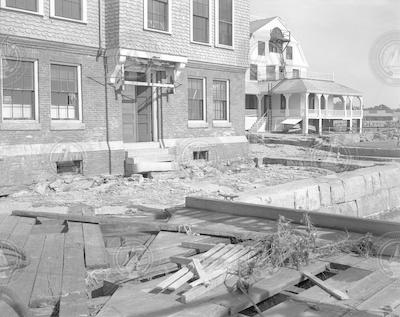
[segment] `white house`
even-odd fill
[[[325,131],[362,131],[363,99],[361,92],[334,82],[333,74],[319,74],[311,72],[300,43],[296,40],[281,18],[275,17],[250,22],[250,50],[249,54],[250,66],[246,74],[246,129],[254,131],[283,131],[297,125],[301,126],[303,133],[316,132],[321,134]]]

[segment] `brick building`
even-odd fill
[[[80,171],[87,175],[105,173],[124,174],[124,162],[128,154],[136,170],[146,171],[149,161],[159,164],[174,160],[197,157],[220,158],[246,154],[247,144],[244,135],[244,116],[245,76],[248,60],[249,0],[244,0],[106,0],[0,0],[0,21],[1,66],[0,75],[0,166],[1,172],[0,185],[27,183],[52,176],[58,172],[71,170]]]

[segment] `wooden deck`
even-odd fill
[[[398,261],[388,258],[366,258],[351,254],[343,254],[317,259],[301,269],[314,275],[327,274],[328,266],[335,269],[324,282],[349,296],[348,300],[337,300],[319,287],[309,283],[302,273],[295,269],[283,268],[274,273],[266,272],[250,287],[248,295],[236,291],[232,292],[223,284],[211,289],[186,304],[180,301],[182,289],[173,291],[151,292],[156,286],[180,268],[179,260],[172,261],[171,257],[182,261],[195,255],[200,249],[184,247],[200,242],[204,244],[231,243],[231,237],[235,235],[242,236],[248,233],[266,234],[276,232],[277,221],[273,217],[256,217],[251,212],[259,212],[258,206],[248,211],[243,204],[232,208],[228,201],[222,213],[208,208],[186,207],[175,211],[167,224],[179,226],[181,232],[144,232],[140,227],[117,223],[107,224],[93,223],[92,219],[83,222],[63,220],[63,215],[55,219],[0,216],[0,239],[9,241],[23,249],[30,259],[29,265],[17,271],[10,277],[0,277],[0,283],[9,287],[17,293],[20,301],[38,316],[47,317],[54,311],[60,311],[52,316],[89,316],[90,296],[87,292],[85,278],[88,271],[109,269],[117,274],[122,261],[127,268],[134,268],[141,281],[125,282],[113,294],[96,316],[103,317],[150,317],[154,316],[167,317],[197,317],[250,316],[249,310],[256,302],[265,316],[333,317],[366,316],[383,316],[387,313],[400,314],[400,274],[392,276],[382,269],[384,265],[400,273]],[[325,243],[345,239],[349,233],[337,229],[342,218],[330,228],[317,227],[317,243]],[[16,316],[6,304],[0,301],[0,316]],[[196,228],[206,228],[215,235],[196,235]],[[234,277],[228,277],[227,284],[236,282]],[[300,232],[306,229],[299,223],[296,229]],[[355,238],[362,236],[360,232],[349,234]],[[376,222],[377,228],[384,228],[384,223]],[[119,280],[108,275],[106,280]],[[137,253],[138,258],[132,258],[132,252]],[[242,215],[237,214],[242,207]],[[368,222],[368,227],[374,223]]]

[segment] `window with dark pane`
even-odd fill
[[[193,41],[205,43],[209,43],[209,0],[193,0]]]
[[[251,64],[250,67],[250,80],[258,80],[258,66],[255,64]]]
[[[300,70],[298,69],[293,69],[293,78],[300,78]]]
[[[54,120],[79,120],[79,105],[78,82],[78,77],[77,66],[55,65],[54,63],[51,67],[51,118]]]
[[[6,7],[14,8],[24,10],[36,12],[38,12],[38,0],[6,0]]]
[[[269,80],[276,80],[276,73],[275,66],[266,66],[266,79]]]
[[[287,46],[286,51],[286,59],[291,60],[293,59],[293,48],[291,46]]]
[[[203,79],[199,79],[189,78],[188,81],[188,105],[189,103],[188,116],[189,120],[204,120],[204,98],[203,83]]]
[[[283,95],[281,95],[280,109],[283,110],[287,109],[286,108],[286,97]]]
[[[56,16],[61,17],[78,20],[82,20],[82,4],[83,0],[54,0],[55,8],[54,7]]]
[[[159,30],[164,31],[168,31],[169,29],[169,24],[168,1],[171,1],[169,0],[148,0],[148,23],[147,27],[150,28]]]
[[[258,41],[258,55],[261,56],[265,56],[265,42],[263,41]]]
[[[3,59],[3,72],[7,69],[14,69],[19,70],[8,74],[3,74],[3,106],[2,111],[4,120],[35,120],[35,103],[34,62],[12,60],[8,59]]]
[[[227,104],[228,100],[227,91],[227,82],[225,81],[213,81],[213,92],[214,114],[214,119],[217,120],[228,120],[227,113]]]
[[[219,44],[230,46],[234,45],[233,44],[233,0],[219,0]]]

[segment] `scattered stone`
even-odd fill
[[[144,178],[142,174],[132,174],[131,176],[127,178],[128,181],[137,183],[138,184],[142,184],[144,182]]]
[[[39,183],[35,185],[34,190],[37,193],[43,196],[46,195],[49,189],[48,184],[47,182],[41,182],[43,183]]]

